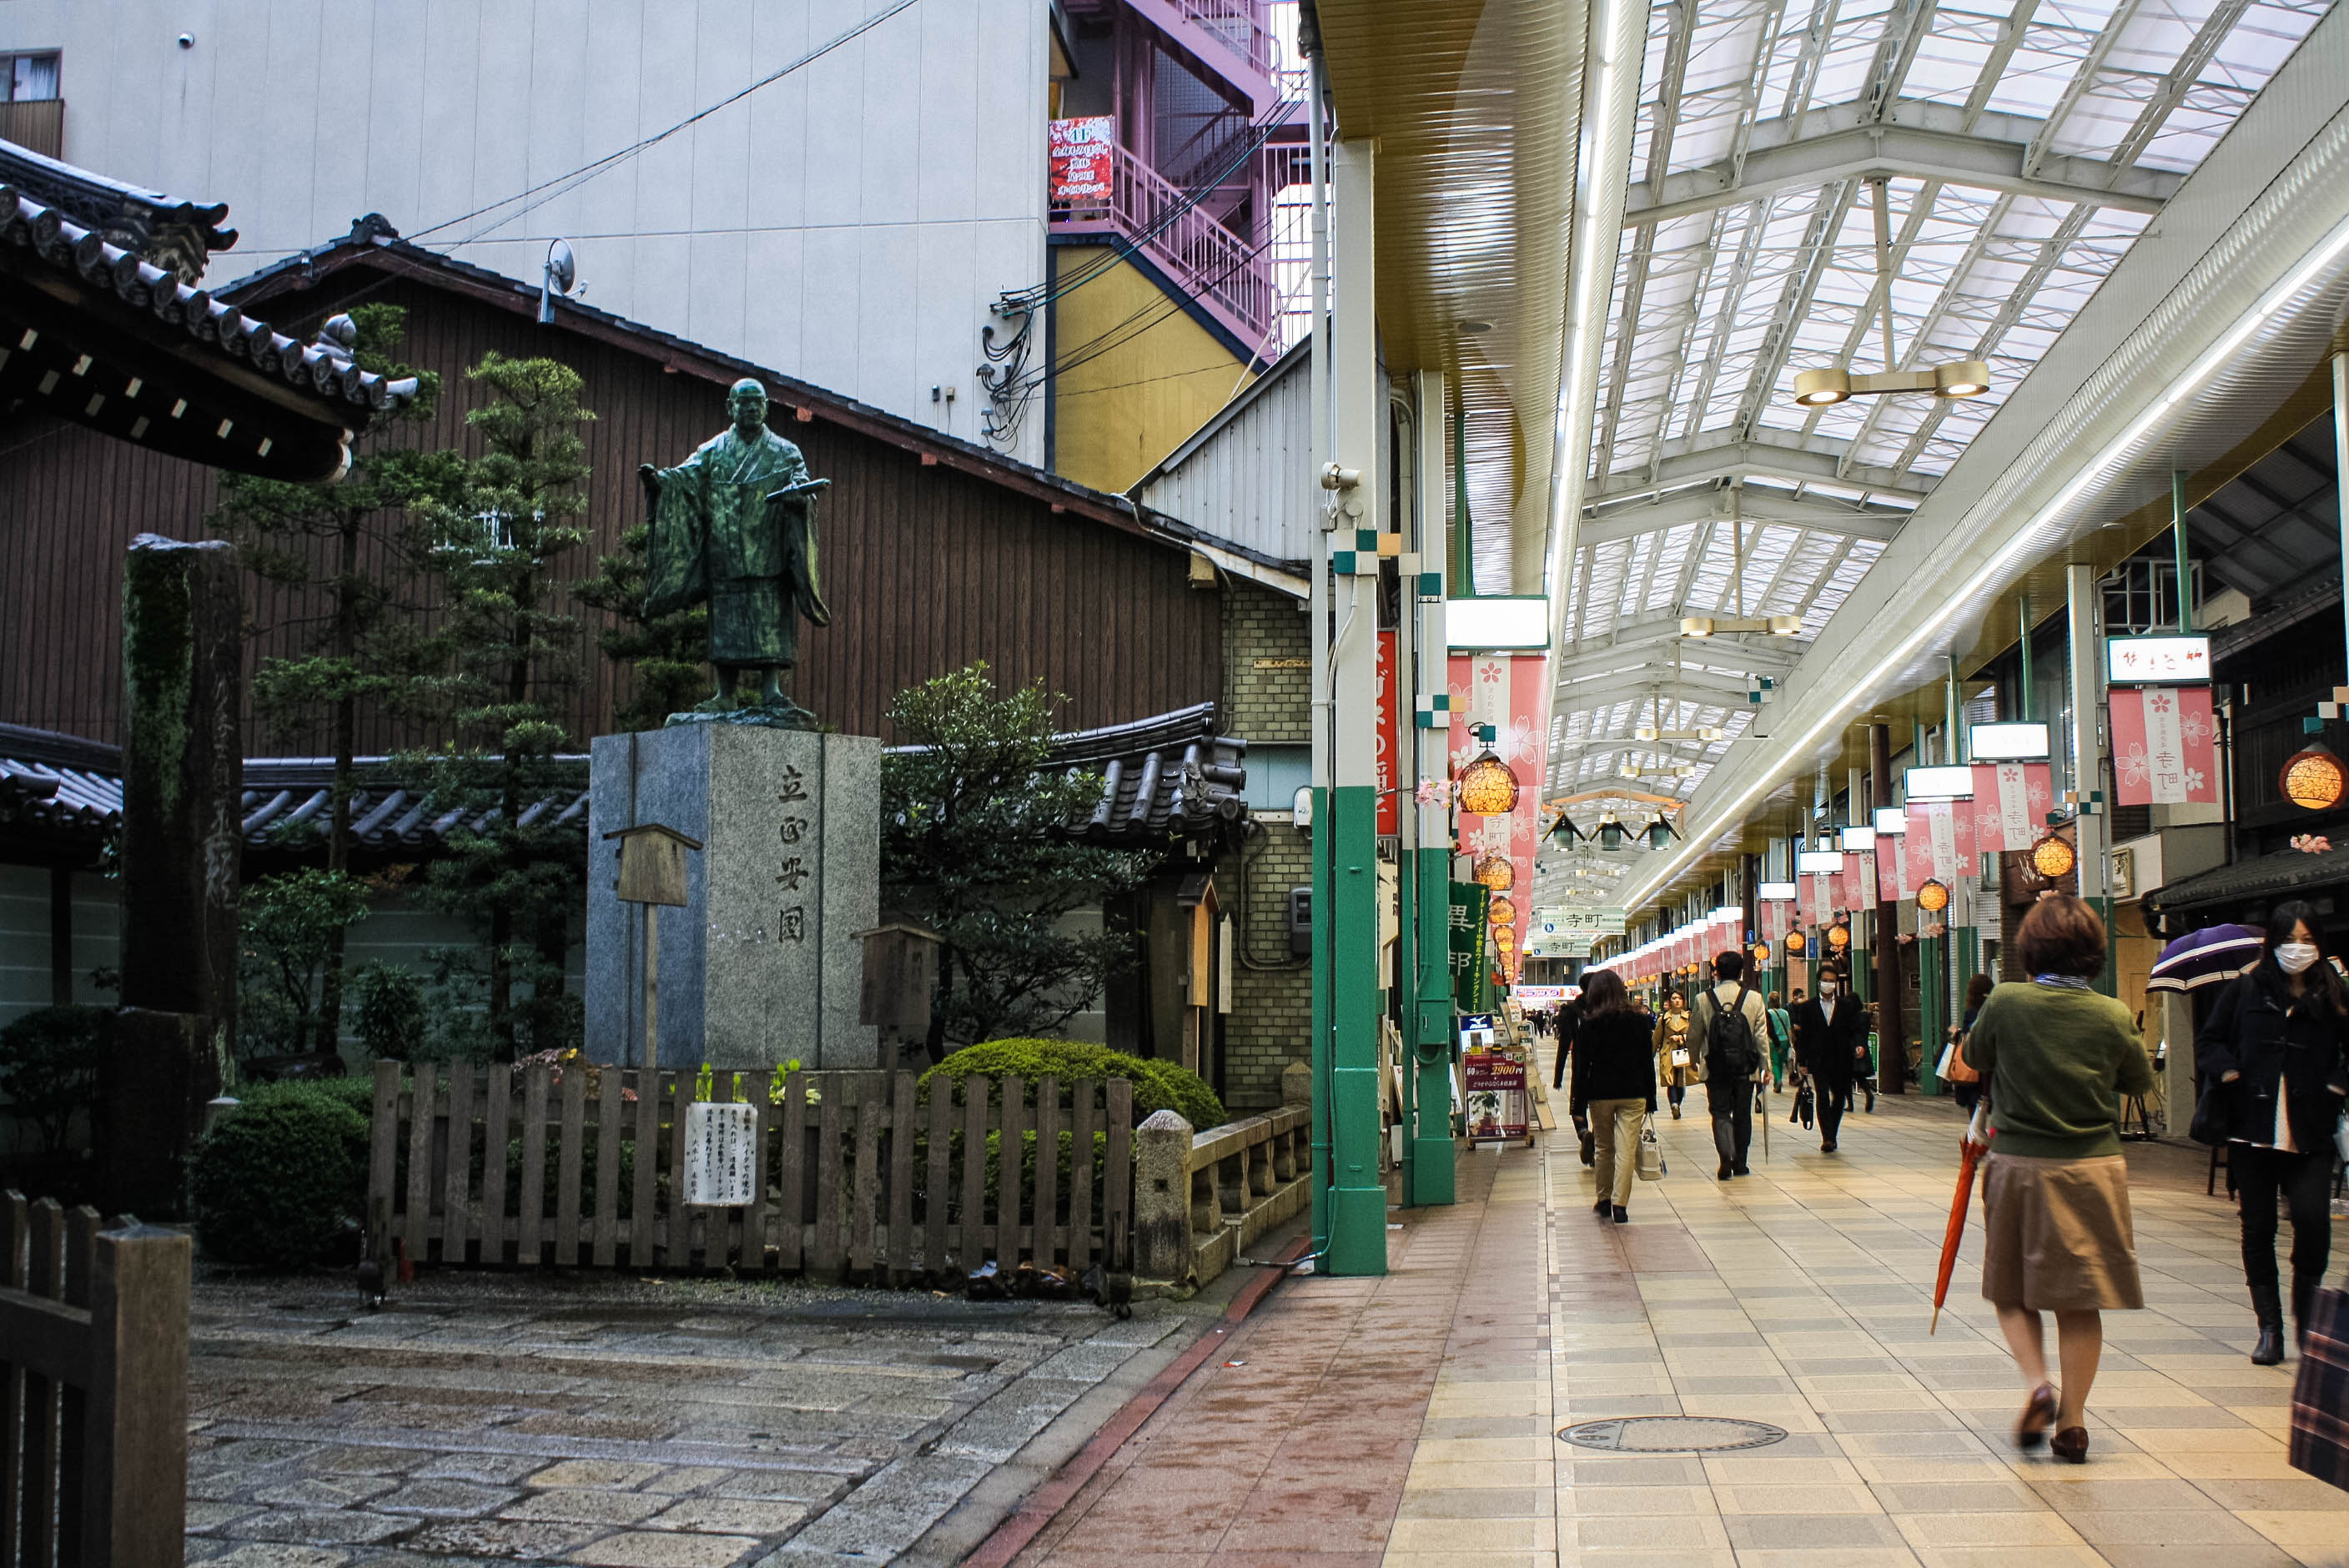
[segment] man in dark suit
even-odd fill
[[[1568,1002],[1554,1014],[1555,1047],[1553,1088],[1566,1090],[1570,1057],[1580,1018],[1580,1002],[1578,997]],[[1595,1151],[1594,1134],[1585,1116],[1576,1112],[1572,1117],[1579,1144],[1581,1163],[1587,1166],[1594,1165]]]
[[[1868,1028],[1863,1006],[1849,995],[1840,973],[1829,968],[1818,976],[1816,997],[1797,1004],[1793,1017],[1796,1062],[1815,1084],[1823,1152],[1836,1152],[1840,1121],[1852,1104],[1855,1082],[1865,1070]]]

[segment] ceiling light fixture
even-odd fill
[[[1818,407],[1832,406],[1855,397],[1909,392],[1925,392],[1950,400],[1979,397],[1989,391],[1989,368],[1983,360],[1961,360],[1920,370],[1855,374],[1843,367],[1826,367],[1799,372],[1795,378],[1794,400],[1799,407]]]
[[[1744,634],[1764,634],[1779,636],[1793,636],[1801,631],[1802,620],[1799,615],[1780,614],[1764,616],[1714,616],[1694,615],[1682,617],[1680,624],[1681,634],[1685,637],[1702,638],[1716,635]]]

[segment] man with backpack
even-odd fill
[[[1749,1173],[1747,1161],[1752,1134],[1754,1087],[1766,1074],[1769,1026],[1763,996],[1744,983],[1745,955],[1734,949],[1720,953],[1713,961],[1714,987],[1699,995],[1695,1021],[1697,1034],[1703,1043],[1708,1105],[1719,1162],[1717,1177],[1721,1181]]]

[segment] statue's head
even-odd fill
[[[746,377],[735,383],[729,392],[729,411],[736,425],[744,428],[764,425],[768,405],[766,390],[758,379]]]

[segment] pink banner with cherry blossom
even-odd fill
[[[1879,902],[1894,902],[1902,896],[1902,850],[1907,835],[1879,835],[1877,841],[1878,848],[1873,856],[1877,880],[1875,892]]]
[[[1506,857],[1513,866],[1516,952],[1524,953],[1532,913],[1535,861],[1547,776],[1547,742],[1551,689],[1547,655],[1454,655],[1448,659],[1447,682],[1452,707],[1449,752],[1454,777],[1485,749],[1477,727],[1490,724],[1495,733],[1492,750],[1516,776],[1520,788],[1516,810],[1506,817],[1486,817],[1459,816],[1460,851],[1476,856],[1493,852]]]
[[[2052,809],[2052,769],[2047,763],[2007,763],[1973,765],[1974,794],[1972,802],[1976,845],[1982,853],[2028,850],[2044,834],[2046,813]]]
[[[2215,727],[2210,691],[2206,686],[2146,688],[2114,687],[2109,694],[2113,760],[2119,805],[2220,803],[2215,752]]]

